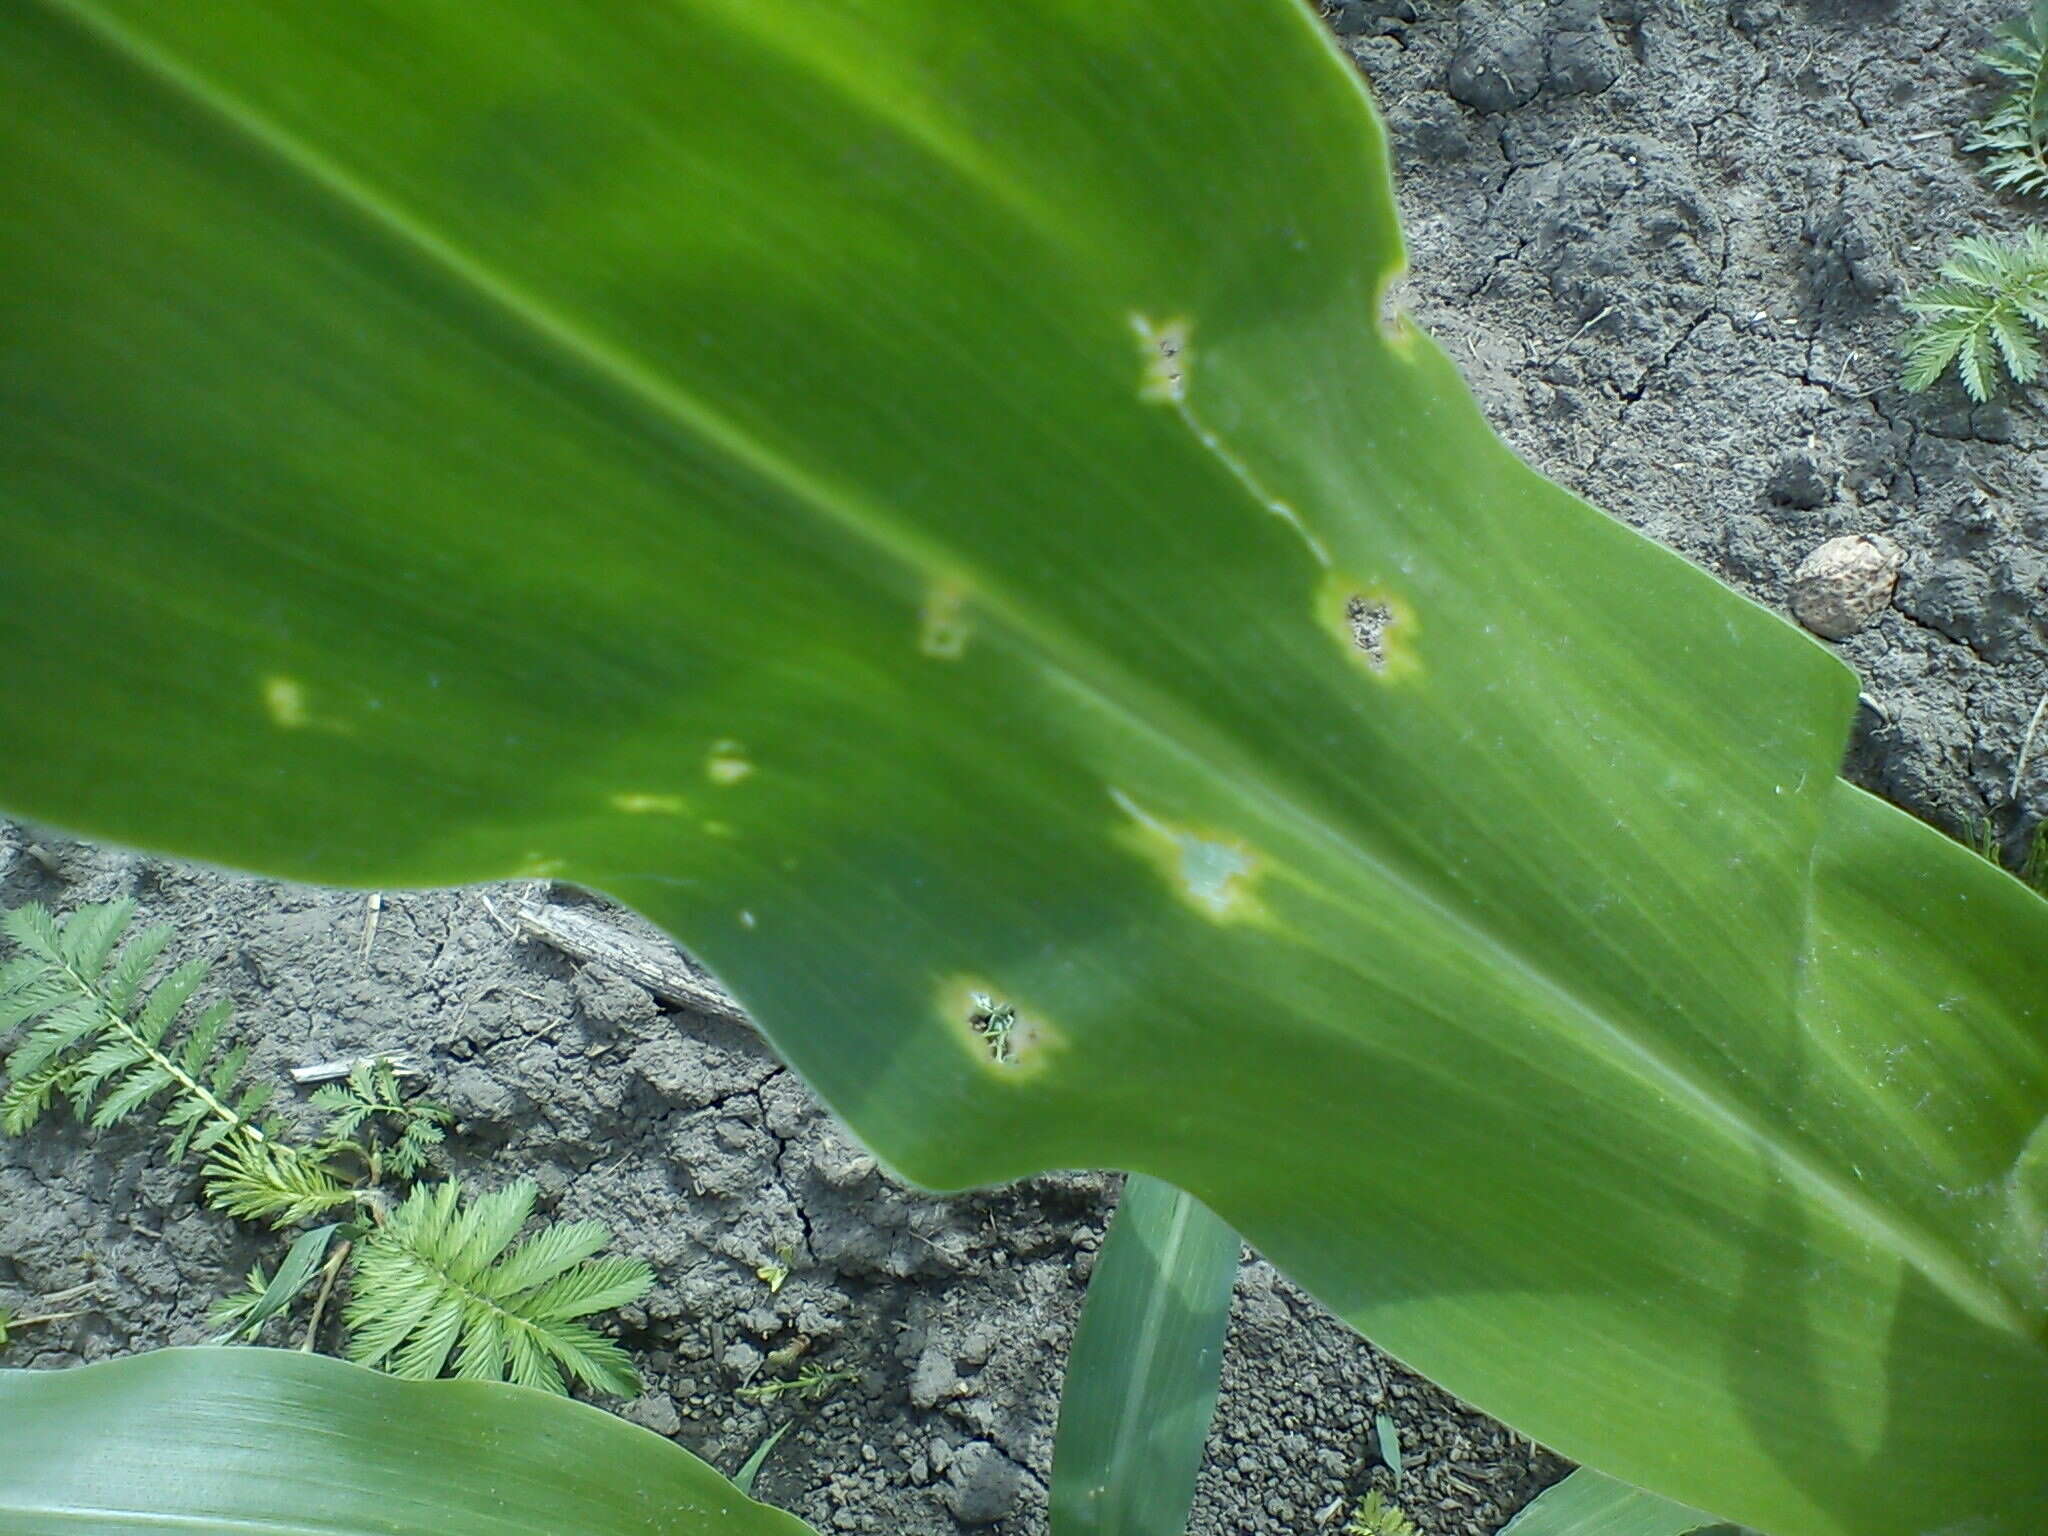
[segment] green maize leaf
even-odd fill
[[[259,1348],[171,1349],[65,1371],[0,1371],[0,1410],[8,1451],[0,1466],[0,1531],[75,1536],[135,1536],[139,1533],[262,1532],[272,1536],[388,1536],[399,1531],[471,1536],[810,1536],[812,1528],[792,1515],[751,1501],[706,1463],[663,1438],[599,1410],[549,1394],[477,1382],[408,1382],[323,1356]]]
[[[1582,1467],[1544,1492],[1503,1528],[1502,1536],[1688,1536],[1714,1526],[1710,1518],[1700,1512],[1646,1493]]]
[[[1190,1196],[1154,1178],[1130,1175],[1090,1278],[1083,1312],[1069,1353],[1049,1493],[1052,1536],[1183,1536],[1220,1386],[1223,1349],[1241,1246],[1239,1235]]]
[[[1357,81],[1295,0],[1187,8],[1137,0],[855,0],[792,11],[753,0],[508,0],[484,8],[381,0],[16,0],[0,9],[0,294],[0,644],[0,805],[94,834],[287,876],[389,886],[556,874],[631,901],[709,962],[805,1078],[893,1169],[943,1188],[1080,1165],[1138,1169],[1186,1188],[1348,1321],[1455,1392],[1582,1462],[1773,1536],[2029,1536],[2048,1527],[2047,903],[1836,776],[1856,683],[1819,645],[1532,473],[1493,438],[1442,352],[1380,307],[1401,255],[1381,133]],[[976,1020],[981,995],[1016,1011],[999,1054]]]

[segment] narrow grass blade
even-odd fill
[[[340,1224],[334,1223],[304,1232],[292,1244],[285,1258],[249,1313],[213,1341],[218,1344],[227,1344],[238,1338],[253,1339],[264,1323],[291,1304],[304,1288],[321,1262]]]
[[[739,1469],[734,1478],[734,1484],[742,1492],[750,1496],[763,1466],[775,1447],[794,1425],[796,1420],[792,1419],[785,1422],[770,1434],[758,1445]]]

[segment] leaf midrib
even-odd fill
[[[1088,668],[1076,666],[1077,646],[1059,626],[992,584],[976,581],[977,599],[1040,649],[1065,682],[1205,776],[1224,779],[1232,794],[1257,796],[1271,819],[1312,844],[1338,847],[1505,971],[1526,981],[1566,1015],[1587,1020],[1645,1080],[1674,1093],[1735,1140],[1769,1154],[1792,1182],[1849,1227],[1911,1265],[1971,1316],[2040,1347],[2042,1341],[2016,1304],[1937,1237],[1902,1219],[1706,1084],[1651,1043],[1641,1039],[1467,914],[1449,907],[1345,830],[1276,788],[1240,747],[1101,655],[1087,654]],[[784,457],[674,384],[473,258],[315,150],[84,0],[38,0],[116,55],[193,103],[318,188],[342,208],[433,262],[513,320],[630,399],[664,416],[909,570],[924,577],[976,568],[933,541],[904,528],[848,487],[834,485]],[[1086,680],[1091,675],[1113,679],[1114,688]],[[1181,722],[1179,732],[1160,722],[1159,716]]]

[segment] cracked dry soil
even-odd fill
[[[2048,474],[2041,414],[2028,399],[1974,409],[1951,385],[1916,399],[1896,385],[1901,288],[1927,278],[1954,235],[2022,223],[2025,210],[1989,195],[1957,141],[1991,97],[1973,62],[2005,8],[1901,0],[1336,0],[1323,8],[1387,113],[1414,271],[1397,296],[1457,357],[1493,422],[1539,468],[1782,613],[1788,576],[1809,549],[1840,533],[1884,535],[1906,552],[1894,605],[1836,648],[1865,681],[1851,776],[1939,825],[1990,814],[2013,846],[2048,809],[2048,751],[2012,793],[2019,740],[2048,682]],[[128,894],[215,966],[263,1071],[370,1050],[411,1050],[461,1120],[445,1164],[485,1184],[531,1172],[553,1214],[603,1219],[661,1278],[621,1325],[650,1385],[623,1413],[731,1470],[790,1409],[735,1398],[793,1344],[862,1380],[800,1418],[769,1463],[758,1492],[825,1529],[950,1536],[964,1525],[1041,1533],[1060,1365],[1115,1188],[1110,1176],[1067,1173],[951,1200],[910,1193],[884,1177],[743,1027],[664,1011],[642,989],[516,939],[501,921],[528,889],[388,895],[366,955],[363,896],[219,876],[78,844],[0,827],[0,903],[74,904]],[[1255,1257],[1246,1258],[1193,1536],[1293,1536],[1335,1528],[1333,1509],[1387,1478],[1372,1437],[1376,1412],[1397,1423],[1408,1468],[1398,1498],[1430,1536],[1486,1536],[1564,1465],[1378,1356]],[[57,1367],[202,1336],[205,1307],[276,1246],[195,1206],[192,1177],[156,1166],[146,1130],[88,1137],[58,1122],[0,1146],[0,1300],[16,1303],[95,1278],[91,1316],[19,1338],[7,1363]],[[793,1274],[772,1294],[754,1270],[787,1247]]]

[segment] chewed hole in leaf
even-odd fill
[[[1416,651],[1417,623],[1412,608],[1400,597],[1380,584],[1362,581],[1338,571],[1329,572],[1317,595],[1316,612],[1327,629],[1340,641],[1353,660],[1374,677],[1390,682],[1419,672],[1420,662]]]
[[[1346,617],[1353,642],[1364,655],[1373,670],[1383,672],[1387,663],[1386,634],[1394,619],[1393,610],[1383,601],[1354,593],[1346,602]]]
[[[1177,405],[1186,398],[1189,328],[1186,321],[1177,319],[1156,323],[1143,315],[1134,315],[1131,322],[1142,344],[1144,370],[1140,391],[1141,399]]]
[[[942,1005],[949,1025],[962,1031],[962,1036],[978,1062],[1007,1074],[1039,1065],[1046,1048],[1058,1038],[1057,1032],[1042,1018],[1021,1007],[1000,990],[979,979],[952,978],[942,989]]]
[[[1013,1061],[1018,1029],[1018,1013],[1013,1004],[996,1000],[986,993],[977,993],[972,996],[967,1022],[985,1042],[991,1060],[1000,1065],[1008,1065]]]

